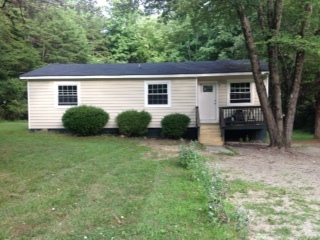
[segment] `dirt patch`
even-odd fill
[[[302,239],[315,240],[320,238],[320,140],[310,140],[294,141],[292,148],[288,151],[281,150],[274,148],[269,148],[264,144],[232,144],[231,146],[237,154],[233,156],[221,154],[199,149],[207,158],[210,167],[219,167],[226,178],[235,186],[239,186],[239,189],[235,189],[233,196],[230,196],[230,200],[237,204],[244,206],[247,210],[250,221],[249,226],[249,239],[255,240],[289,239],[287,240]],[[141,143],[152,148],[150,158],[159,160],[178,155],[178,151],[179,141],[175,141],[154,139],[146,139]]]
[[[303,146],[295,144],[290,152],[277,149],[269,148],[263,145],[234,145],[232,146],[238,154],[234,156],[220,156],[215,164],[216,164],[225,169],[230,169],[235,170],[228,175],[233,178],[237,177],[244,178],[251,181],[260,181],[275,186],[293,188],[299,189],[304,187],[313,188],[308,194],[308,198],[314,198],[319,199],[320,191],[319,185],[320,181],[320,148],[312,146]]]
[[[249,239],[269,240],[274,239],[320,239],[320,172],[320,141],[304,141],[294,142],[291,151],[286,151],[273,148],[269,148],[265,145],[233,144],[232,147],[238,154],[234,156],[220,156],[209,161],[210,166],[218,166],[222,171],[226,178],[232,181],[241,180],[248,182],[262,183],[264,187],[254,187],[252,191],[248,185],[248,191],[243,193],[237,191],[233,196],[232,201],[245,206],[250,214],[250,235]]]
[[[160,160],[178,156],[180,140],[171,140],[152,138],[146,138],[141,141],[141,145],[147,146],[151,148],[152,151],[149,151],[145,157],[149,159],[158,160]]]

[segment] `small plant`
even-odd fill
[[[185,168],[190,169],[192,168],[194,163],[198,161],[201,157],[201,156],[196,150],[196,142],[191,141],[188,148],[187,146],[186,146],[183,139],[181,139],[181,143],[179,147],[179,150],[180,158],[179,158],[181,166]]]
[[[143,110],[144,111],[130,110],[126,110],[118,115],[116,118],[116,122],[119,128],[119,132],[124,135],[127,136],[141,136],[147,132],[147,128],[150,123],[152,118],[150,113],[147,112]]]
[[[221,175],[219,169],[215,168],[211,173],[206,164],[203,156],[196,151],[196,142],[191,142],[187,147],[182,139],[179,149],[180,156],[179,159],[182,166],[186,168],[191,170],[192,179],[198,181],[200,185],[201,190],[208,200],[207,207],[209,219],[214,223],[228,223],[233,225],[236,232],[245,237],[247,233],[247,228],[248,220],[245,212],[242,207],[236,208],[231,204],[227,200],[227,193],[229,189],[229,185]]]
[[[181,166],[190,170],[191,170],[191,175],[192,179],[204,183],[208,183],[208,179],[210,178],[209,173],[206,168],[205,162],[205,158],[196,150],[197,146],[197,142],[193,141],[190,142],[188,147],[187,147],[182,138],[181,143],[179,147],[180,157],[181,158],[179,158]]]
[[[109,114],[102,109],[97,107],[84,105],[80,105],[82,106],[78,106],[70,108],[63,114],[62,121],[65,128],[71,131],[74,135],[85,136],[94,135],[105,126],[109,119]]]
[[[179,139],[187,129],[188,126],[190,122],[190,118],[187,115],[178,113],[174,113],[172,114],[167,115],[161,120],[162,132],[162,136],[175,139]]]

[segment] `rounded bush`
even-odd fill
[[[119,116],[116,117],[116,122],[119,128],[119,132],[124,135],[127,136],[140,136],[146,133],[147,132],[147,128],[152,118],[149,112],[144,111],[131,110],[127,110],[117,115]]]
[[[180,138],[187,129],[188,126],[190,122],[190,118],[187,115],[178,113],[174,113],[172,114],[166,115],[161,121],[162,130],[161,131],[161,135],[164,137],[176,139]]]
[[[82,106],[78,106],[70,108],[63,114],[62,120],[64,127],[69,130],[74,134],[81,136],[87,136],[96,134],[105,126],[109,119],[109,114],[102,109],[97,107],[84,105],[80,105]]]

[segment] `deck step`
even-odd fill
[[[219,146],[223,145],[223,142],[221,136],[221,132],[219,124],[201,124],[199,130],[199,134],[198,141],[203,144],[206,145],[214,145]]]

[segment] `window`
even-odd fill
[[[56,87],[57,93],[56,92],[57,100],[57,106],[77,106],[79,102],[78,101],[79,84],[77,83],[56,83]]]
[[[252,102],[252,97],[251,82],[230,82],[229,85],[229,104],[251,104]]]
[[[145,106],[154,107],[166,107],[170,106],[170,82],[168,81],[147,81],[149,82],[145,82]]]
[[[213,92],[213,86],[211,85],[203,85],[203,92]]]

